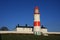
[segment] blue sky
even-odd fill
[[[48,28],[48,31],[60,31],[60,0],[0,0],[0,29],[2,26],[6,26],[11,30],[13,30],[16,26],[18,24],[22,25],[29,24],[27,25],[33,26],[33,21],[34,7],[37,6],[38,6],[40,10],[41,18],[41,25],[43,25]]]

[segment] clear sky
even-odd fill
[[[37,5],[39,7],[41,16],[41,25],[43,25],[48,28],[48,31],[60,31],[60,0],[0,0],[0,29],[2,26],[6,26],[11,30],[13,30],[16,26],[18,24],[22,25],[29,24],[27,25],[33,26],[33,21],[34,7]]]

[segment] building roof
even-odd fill
[[[27,24],[24,26],[20,26],[19,24],[15,27],[18,28],[16,27],[20,28],[18,27],[23,28],[33,28],[33,26],[28,26]]]
[[[20,26],[19,24],[15,27],[18,28],[33,28],[33,26],[28,26],[27,24],[24,26]],[[46,29],[46,27],[41,26],[41,28]]]
[[[19,28],[19,27],[22,28],[34,28],[31,26],[15,26]]]

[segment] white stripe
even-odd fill
[[[39,28],[42,26],[34,26],[35,29],[36,27]]]
[[[34,31],[40,31],[42,29],[39,27],[34,27]]]
[[[40,15],[39,14],[35,14],[34,17],[34,21],[40,21]]]
[[[33,20],[36,21],[41,21],[39,20]]]

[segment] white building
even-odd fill
[[[34,27],[33,29],[33,26],[29,26],[25,25],[26,26],[18,26],[20,25],[16,26],[16,28],[12,31],[0,31],[0,34],[5,34],[9,33],[8,34],[12,33],[15,34],[13,33],[22,34],[34,34],[33,31]],[[49,32],[48,33],[47,28],[43,27],[41,27],[41,31],[40,29],[42,35],[47,36],[49,35],[47,34],[60,34],[60,32]]]
[[[33,28],[34,30],[33,26],[27,26],[27,24],[24,26],[19,26],[19,23],[18,26],[17,25],[15,31],[17,31],[23,33],[28,33],[32,34],[33,32]],[[43,27],[41,27],[41,32],[42,34],[47,36],[48,35],[47,32],[47,28]]]

